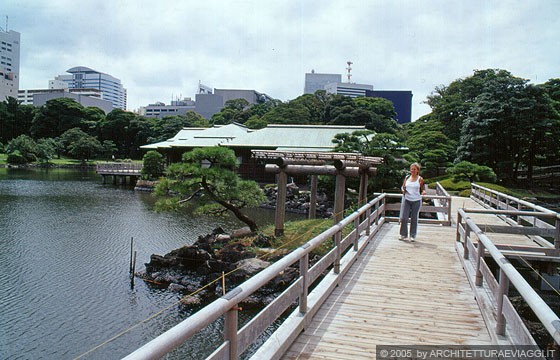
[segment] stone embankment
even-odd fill
[[[285,252],[276,252],[271,247],[271,239],[263,235],[253,235],[247,227],[227,234],[220,228],[215,229],[211,234],[200,236],[194,244],[176,249],[163,256],[155,254],[151,255],[150,262],[145,264],[146,270],[136,275],[149,283],[190,296],[185,297],[182,302],[188,305],[198,305],[206,303],[222,295],[224,291],[221,278],[223,273],[227,274],[225,283],[226,291],[229,291],[265,268],[285,254]],[[251,296],[243,305],[261,305],[268,304],[296,278],[298,271],[295,267],[289,268]],[[301,192],[297,186],[290,184],[287,191],[286,211],[304,213],[309,212],[310,192]],[[324,192],[318,192],[316,212],[317,217],[331,217],[333,205]],[[265,187],[266,200],[260,207],[267,208],[276,208],[277,187]],[[152,191],[156,183],[142,180],[136,184],[136,190],[145,191]],[[264,260],[256,256],[256,249],[262,254],[271,254]]]
[[[159,181],[152,181],[139,179],[136,183],[134,189],[136,191],[143,191],[150,192],[154,191],[155,188],[158,182]]]
[[[164,256],[152,254],[149,263],[145,264],[146,270],[135,275],[156,286],[160,286],[172,291],[193,295],[184,298],[183,304],[196,305],[203,304],[222,295],[224,291],[221,278],[223,273],[227,274],[225,281],[226,292],[237,286],[275,261],[286,253],[276,253],[265,260],[256,257],[255,248],[266,249],[271,247],[270,239],[262,235],[255,236],[251,234],[250,229],[246,227],[227,234],[220,228],[215,229],[212,233],[205,236],[200,236],[194,244],[174,250]],[[243,305],[257,305],[266,304],[273,300],[275,296],[294,280],[297,275],[297,268],[289,268],[250,297]]]

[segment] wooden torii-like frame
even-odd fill
[[[346,183],[346,177],[360,177],[359,194],[359,204],[365,204],[367,200],[367,191],[368,177],[376,174],[376,166],[382,163],[383,159],[379,157],[370,157],[359,154],[351,153],[319,152],[305,152],[252,150],[253,158],[266,162],[265,171],[277,174],[277,197],[275,217],[275,236],[283,236],[284,228],[286,195],[287,187],[287,175],[311,175],[311,193],[309,213],[309,218],[314,218],[316,213],[317,185],[317,175],[331,175],[336,177],[334,212],[333,220],[335,224],[343,219],[344,204]]]

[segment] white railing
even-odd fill
[[[332,291],[385,221],[383,216],[386,195],[380,195],[329,229],[317,236],[260,272],[220,298],[211,303],[188,318],[127,356],[125,359],[158,359],[176,348],[211,323],[224,316],[223,336],[224,340],[207,359],[236,359],[272,324],[291,306],[298,305],[297,309],[283,321],[282,325],[272,335],[275,341],[268,341],[253,354],[253,359],[274,359],[283,353],[316,312]],[[299,276],[288,288],[239,330],[238,328],[238,305],[289,267],[297,263],[299,270]],[[309,269],[309,254],[326,241],[334,237],[334,248]],[[342,231],[348,226],[353,226],[353,230],[342,239]]]
[[[98,163],[96,166],[96,171],[98,174],[102,174],[113,175],[111,174],[120,175],[130,174],[133,175],[139,175],[143,166],[143,163],[113,163],[107,162],[109,163]]]
[[[469,280],[478,287],[486,286],[490,295],[490,305],[496,309],[495,330],[496,335],[505,335],[507,322],[509,331],[508,336],[514,344],[522,344],[531,345],[535,342],[508,297],[510,284],[514,287],[541,322],[554,340],[556,345],[560,344],[560,320],[553,310],[549,307],[502,253],[472,219],[468,217],[468,213],[481,212],[480,210],[459,209],[457,221],[457,239],[458,245],[463,245],[457,247],[458,252],[463,254],[464,262],[470,266],[465,268],[469,276]],[[509,215],[550,217],[555,216],[548,213],[511,211]],[[499,274],[496,278],[483,256],[488,253],[499,267]],[[477,296],[477,301],[484,301],[485,295]],[[481,304],[481,308],[488,307]],[[472,271],[468,270],[472,267]]]
[[[486,208],[498,210],[490,212],[501,217],[511,225],[524,225],[525,233],[542,246],[549,248],[552,244],[542,237],[554,238],[553,247],[560,253],[560,217],[558,217],[556,212],[518,198],[471,183],[471,198],[480,203]],[[536,213],[550,214],[550,216],[535,216]],[[529,226],[533,230],[527,230]]]

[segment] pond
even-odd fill
[[[219,226],[229,231],[244,225],[232,217],[218,218],[195,216],[187,212],[156,213],[152,210],[156,199],[149,193],[135,192],[131,188],[102,183],[101,178],[93,172],[61,169],[47,170],[1,169],[0,174],[0,263],[2,267],[0,274],[0,359],[72,359],[85,354],[85,359],[117,359],[126,355],[187,317],[190,313],[176,304],[182,295],[151,287],[137,278],[133,290],[129,282],[130,242],[133,237],[137,254],[137,270],[143,269],[151,254],[163,254],[194,241]],[[260,225],[273,222],[274,211],[260,209],[252,212]],[[214,338],[220,338],[219,329],[209,329],[209,334],[201,337],[195,347],[203,348]]]

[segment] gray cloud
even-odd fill
[[[9,18],[9,28],[21,33],[21,88],[46,87],[48,80],[74,66],[84,65],[120,78],[128,90],[130,110],[157,101],[169,102],[171,96],[194,96],[199,81],[216,88],[242,88],[262,91],[282,100],[292,99],[302,94],[305,71],[345,74],[346,60],[354,61],[352,81],[373,85],[378,89],[407,89],[413,92],[413,119],[431,110],[422,103],[435,87],[472,74],[473,69],[501,68],[537,83],[559,76],[557,70],[560,2],[554,1],[441,1],[419,2],[400,0],[388,2],[367,0],[343,1],[291,0],[278,2],[246,1],[130,1],[57,0],[42,2],[30,0],[5,0],[2,9]]]

